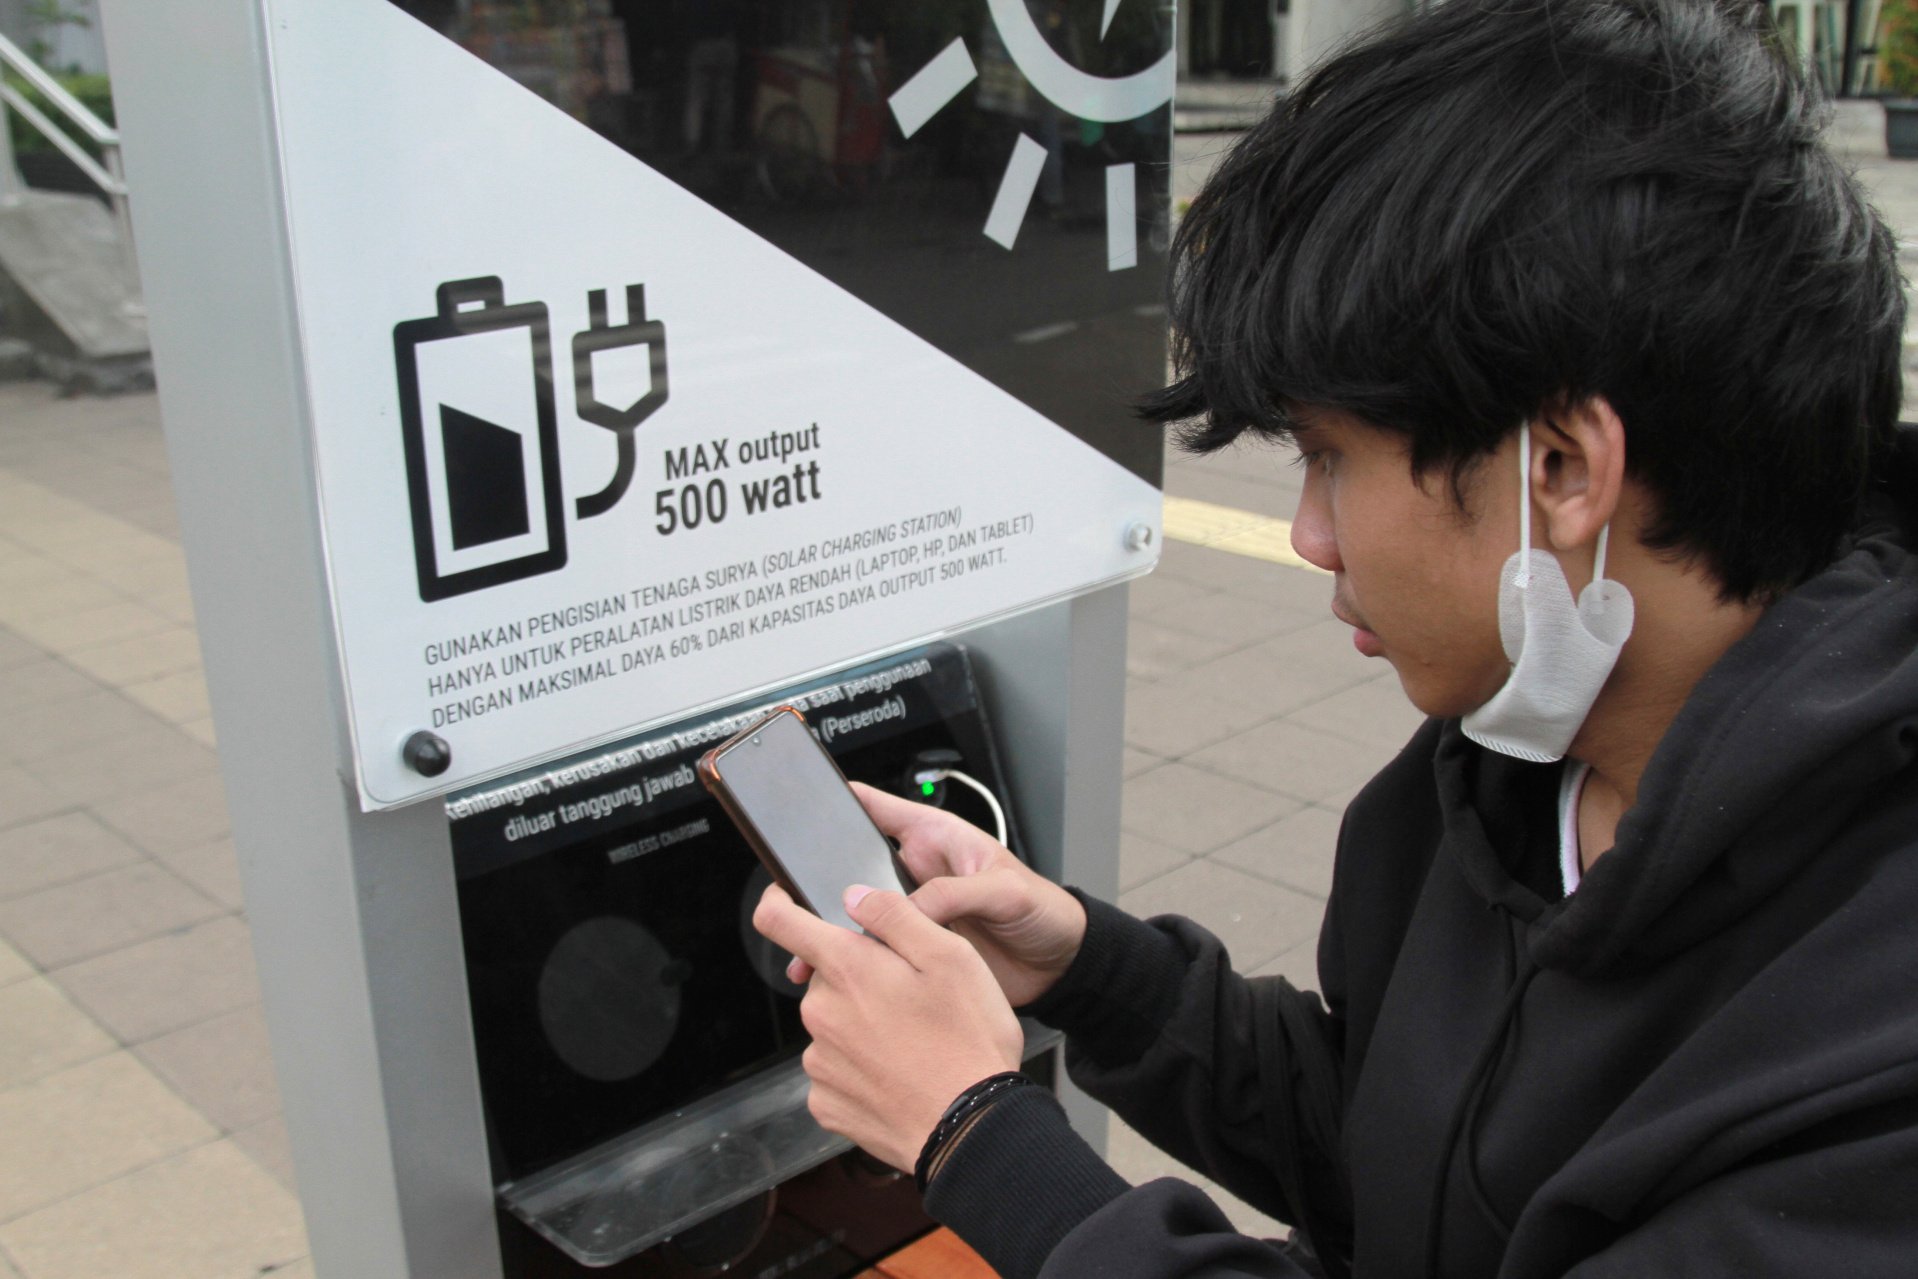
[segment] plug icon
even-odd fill
[[[666,332],[663,322],[646,319],[644,285],[632,284],[626,287],[626,323],[616,326],[610,324],[606,289],[591,290],[588,295],[589,327],[573,336],[572,347],[576,411],[581,419],[615,433],[617,454],[615,473],[604,489],[576,501],[577,518],[586,519],[606,512],[623,497],[632,480],[636,463],[635,429],[668,399]],[[595,391],[594,356],[598,353],[640,346],[648,347],[649,385],[639,399],[623,407],[604,403]]]

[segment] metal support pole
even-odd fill
[[[23,198],[25,187],[16,167],[11,141],[11,114],[6,104],[0,100],[0,205],[17,203]]]
[[[116,185],[110,196],[117,229],[123,273],[128,295],[122,307],[127,314],[141,316],[146,314],[123,164],[120,149],[116,144],[103,148],[104,162]]]
[[[1859,29],[1864,19],[1865,0],[1849,0],[1846,6],[1840,81],[1835,97],[1854,97],[1859,93],[1858,76],[1858,66],[1862,43]]]

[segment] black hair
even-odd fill
[[[1182,442],[1206,453],[1250,432],[1286,439],[1301,408],[1331,407],[1408,436],[1413,473],[1448,467],[1454,485],[1523,423],[1598,394],[1626,424],[1628,469],[1657,502],[1649,544],[1705,563],[1728,599],[1769,599],[1831,562],[1889,448],[1900,404],[1904,299],[1893,237],[1819,138],[1827,113],[1753,0],[1450,0],[1378,30],[1321,66],[1232,149],[1186,214],[1173,247],[1172,317],[1176,381],[1141,405],[1149,419],[1183,423]]]

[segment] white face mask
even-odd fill
[[[1499,595],[1500,634],[1503,648],[1514,669],[1494,697],[1462,719],[1462,729],[1470,739],[1495,752],[1536,763],[1562,759],[1606,682],[1634,625],[1634,601],[1623,584],[1603,578],[1610,523],[1598,535],[1592,581],[1574,603],[1569,585],[1555,556],[1531,547],[1530,429],[1520,431],[1521,508],[1520,549],[1502,567]]]

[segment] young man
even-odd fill
[[[1354,1274],[1366,1277],[1910,1276],[1918,1264],[1918,443],[1896,427],[1903,304],[1892,239],[1816,136],[1820,119],[1798,74],[1749,0],[1448,0],[1346,52],[1309,79],[1229,156],[1180,229],[1174,302],[1180,377],[1152,406],[1204,450],[1251,431],[1296,442],[1307,471],[1294,546],[1336,577],[1331,607],[1432,718],[1348,809],[1319,954],[1322,997],[1233,974],[1218,942],[1185,920],[1141,921],[1042,881],[981,833],[908,801],[866,794],[924,886],[913,900],[871,892],[852,908],[872,938],[828,927],[770,892],[757,922],[801,958],[815,1114],[892,1163],[929,1175],[928,1205],[1008,1276]],[[1301,1231],[1285,1246],[1240,1237],[1198,1189],[1172,1179],[1130,1188],[1077,1139],[1044,1091],[993,1078],[1019,1061],[1015,1005],[1067,1031],[1072,1075],[1156,1144]]]

